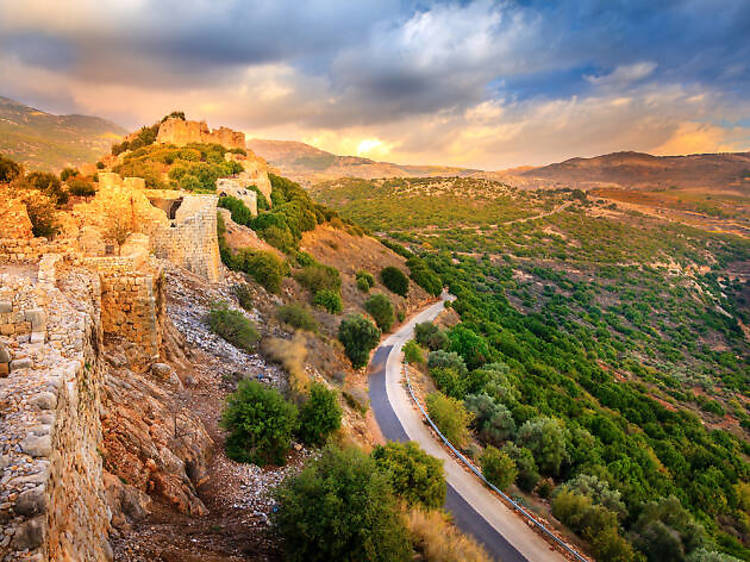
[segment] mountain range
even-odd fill
[[[127,133],[123,128],[109,121],[96,117],[80,115],[56,115],[39,110],[7,98],[0,96],[0,151],[25,165],[28,169],[43,170],[59,170],[66,166],[77,166],[87,162],[93,162],[110,150],[111,145]]]
[[[573,186],[583,188],[613,186],[638,189],[697,188],[714,190],[729,189],[745,194],[750,193],[750,152],[687,155],[683,156],[657,156],[633,151],[619,152],[588,158],[574,158],[541,167],[523,167],[499,171],[484,171],[475,169],[434,165],[408,165],[376,161],[365,157],[337,155],[301,142],[252,138],[247,141],[247,146],[283,175],[308,186],[324,181],[346,177],[369,179],[387,177],[431,177],[435,176],[484,177],[525,188]],[[79,115],[54,115],[0,96],[0,151],[21,162],[30,169],[50,169],[59,171],[64,166],[93,162],[109,151],[111,145],[125,135],[126,131],[119,125],[98,117]]]

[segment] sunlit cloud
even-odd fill
[[[745,34],[750,22],[750,5],[742,0],[728,0],[720,11],[700,0],[682,6],[585,2],[417,2],[390,0],[345,3],[329,0],[259,2],[252,4],[238,1],[184,3],[171,0],[45,2],[0,0],[0,94],[52,111],[97,114],[132,128],[155,120],[177,108],[194,118],[240,129],[255,137],[302,140],[333,152],[408,163],[432,163],[488,168],[542,163],[618,150],[639,150],[659,153],[750,149],[750,45]]]

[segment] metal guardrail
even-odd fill
[[[553,533],[520,505],[491,483],[484,476],[461,452],[457,450],[449,440],[443,435],[424,409],[414,393],[405,363],[402,363],[402,369],[404,373],[410,395],[430,425],[454,454],[485,484],[497,493],[517,511],[557,545],[580,562],[590,562]]]

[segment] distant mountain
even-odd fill
[[[558,163],[525,171],[520,174],[524,178],[584,187],[616,184],[623,187],[638,188],[668,188],[672,187],[687,188],[736,189],[750,194],[750,152],[736,153],[698,154],[682,156],[657,156],[636,152],[618,152],[591,158],[574,158]]]
[[[97,117],[78,115],[56,115],[44,112],[7,98],[0,96],[0,152],[24,164],[28,169],[59,170],[68,165],[77,166],[87,162],[93,162],[103,154],[109,152],[111,145],[125,135],[126,131],[118,125]]]
[[[403,165],[385,162],[379,162],[366,158],[354,156],[339,156],[301,142],[253,139],[247,141],[247,147],[266,160],[283,175],[308,185],[323,181],[345,177],[352,177],[368,179],[388,177],[468,176],[478,171],[470,169],[427,165],[423,166]]]

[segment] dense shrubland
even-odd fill
[[[488,215],[449,210],[450,190],[434,194],[414,181],[378,182],[340,180],[315,189],[323,201],[339,205],[343,215],[391,235],[388,244],[413,262],[414,255],[458,297],[453,306],[463,322],[450,330],[427,324],[417,326],[416,341],[431,352],[427,369],[441,393],[427,398],[442,430],[456,434],[456,444],[467,444],[469,428],[482,445],[495,447],[514,463],[518,489],[550,497],[553,512],[589,543],[592,553],[601,560],[719,560],[719,553],[750,559],[750,502],[747,497],[750,414],[747,405],[750,349],[738,321],[748,322],[747,284],[729,276],[726,271],[750,258],[748,241],[616,209],[569,190],[516,193],[503,200],[504,208]],[[571,205],[542,219],[502,224],[507,219],[558,207],[567,200]],[[467,198],[481,185],[463,180],[451,184]],[[419,198],[420,205],[403,203],[406,196]],[[467,415],[455,414],[462,403]]]

